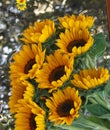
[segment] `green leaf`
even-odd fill
[[[58,127],[62,128],[64,130],[94,130],[92,128],[94,127],[91,128],[87,126],[87,127],[84,125],[78,120],[74,121],[73,122],[70,126],[69,124],[69,126],[65,124],[63,125],[58,125]]]
[[[110,121],[110,114],[103,114],[105,115],[99,116],[99,118],[106,119]]]
[[[94,116],[88,116],[90,117],[86,116],[85,116],[81,114],[80,117],[73,121],[73,123],[69,126],[65,124],[63,125],[58,125],[58,127],[62,128],[64,130],[106,130],[110,129],[110,125],[109,127],[110,121],[104,120]]]
[[[71,126],[65,125],[59,125],[60,128],[62,128],[62,130],[93,130],[90,128],[81,127],[83,126],[79,124],[78,125],[76,124],[72,125],[69,125]]]
[[[109,102],[110,97],[110,93],[109,88],[110,90],[109,86],[109,82],[108,85],[106,85],[104,90],[97,92],[96,92],[92,94],[87,97],[88,101],[92,103],[93,104],[98,104],[104,108],[110,113],[110,100]]]
[[[79,126],[83,128],[86,128],[87,130],[87,128],[91,130],[108,130],[108,126],[105,126],[103,122],[103,120],[101,120],[96,117],[92,118],[93,117],[88,117],[90,118],[83,116],[81,116],[77,119],[79,120],[74,121],[72,125],[75,126],[79,127]],[[109,123],[110,123],[110,122],[109,121]],[[71,128],[71,130],[72,130],[72,129]]]
[[[106,48],[106,41],[103,33],[100,33],[94,36],[94,44],[90,50],[89,50],[88,54],[89,54],[91,58],[99,57],[102,56]]]
[[[87,105],[86,107],[88,111],[92,114],[96,116],[101,116],[107,114],[109,114],[110,112],[109,111],[99,104],[89,104],[91,105]]]
[[[95,58],[91,58],[90,55],[87,54],[85,57],[85,61],[84,64],[85,64],[87,68],[95,68],[96,66],[96,59]]]
[[[109,80],[105,86],[105,90],[104,91],[108,98],[109,96],[110,98],[110,82]]]
[[[100,127],[104,127],[108,129],[109,128],[110,130],[110,124],[109,126],[110,122],[110,121],[99,117],[93,116],[91,116],[87,119],[99,125]],[[104,130],[105,130],[105,129],[104,128]]]

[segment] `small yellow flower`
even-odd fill
[[[39,42],[42,43],[44,42],[54,34],[56,30],[55,27],[54,22],[48,19],[46,19],[46,20],[38,22],[35,22],[33,26],[31,24],[31,27],[30,25],[28,29],[24,30],[23,34],[23,38],[20,39],[26,43],[30,43],[30,44],[34,43],[38,44]]]
[[[52,122],[54,122],[54,125],[61,124],[67,123],[65,124],[70,125],[71,125],[71,124],[75,118],[77,118],[79,115],[78,110],[80,109],[81,103],[81,99],[78,95],[78,91],[75,90],[75,89],[68,86],[63,90],[61,91],[62,90],[57,90],[57,92],[53,93],[53,97],[49,97],[51,98],[46,100],[46,105],[49,109],[49,120]]]
[[[102,68],[97,68],[97,69],[95,68],[93,69],[84,70],[80,71],[80,72],[79,74],[75,74],[73,77],[73,80],[71,80],[71,83],[75,86],[79,88],[85,89],[87,90],[93,88],[94,88],[99,85],[101,85],[106,82],[109,78],[109,73],[108,69]]]
[[[27,8],[26,4],[26,0],[16,0],[17,6],[18,9],[22,11],[26,9]]]

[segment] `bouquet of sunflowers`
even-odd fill
[[[23,43],[19,51],[14,54],[12,62],[10,64],[10,76],[12,91],[9,101],[10,112],[12,113],[15,120],[14,130],[80,130],[106,130],[110,129],[109,122],[110,124],[110,89],[109,74],[109,70],[98,64],[98,60],[103,57],[106,46],[106,41],[102,33],[96,34],[94,33],[92,28],[94,23],[94,18],[91,16],[85,16],[81,14],[77,16],[73,14],[71,15],[67,15],[63,17],[59,17],[55,20],[46,19],[42,21],[37,21],[32,25],[29,26],[22,34],[21,40]]]

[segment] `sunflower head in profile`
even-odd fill
[[[95,18],[94,20],[94,17],[90,16],[86,16],[82,14],[79,14],[77,17],[77,22],[78,20],[81,24],[81,21],[84,27],[84,24],[86,28],[91,28],[93,26]]]
[[[65,17],[59,17],[58,19],[62,27],[66,29],[70,29],[74,27],[74,26],[78,24],[80,28],[91,28],[92,27],[94,22],[94,18],[91,16],[86,16],[82,14],[80,14],[77,16],[76,17],[73,13],[73,15],[63,16]]]
[[[49,120],[52,122],[54,122],[54,125],[61,124],[67,123],[65,124],[70,125],[71,125],[71,124],[75,118],[77,118],[79,115],[78,110],[80,109],[81,103],[81,99],[79,95],[78,97],[78,91],[75,90],[75,89],[68,86],[63,90],[61,91],[62,90],[57,90],[57,92],[53,93],[53,97],[49,97],[51,98],[46,100],[46,105],[49,109]]]
[[[107,82],[107,81],[109,78],[109,73],[108,69],[102,68],[98,67],[100,68],[95,69],[97,68],[92,69],[82,70],[81,70],[79,74],[75,74],[73,77],[73,80],[71,80],[71,83],[75,86],[79,88],[88,90],[89,89],[94,88],[98,86],[103,84],[103,83]]]
[[[73,25],[76,20],[76,16],[75,15],[67,16],[67,15],[63,17],[58,17],[58,19],[62,27],[66,28],[67,29],[71,29],[69,28],[73,27]]]
[[[15,105],[19,102],[17,101],[23,98],[23,95],[26,89],[26,85],[21,82],[18,82],[20,83],[15,83],[17,84],[13,85],[11,92],[12,92],[10,97],[9,100],[8,104],[10,109],[11,114],[12,113],[15,113],[16,112],[16,108]]]
[[[26,0],[16,0],[16,4],[18,9],[22,11],[26,9],[27,8],[26,4]]]
[[[16,104],[18,104],[18,101],[22,99],[31,100],[33,99],[34,94],[35,90],[33,85],[27,81],[26,80],[21,82],[20,82],[17,84],[13,86],[12,87],[12,91],[11,95],[9,99],[8,106],[9,104],[10,111],[11,113],[15,113],[17,111]]]
[[[46,61],[48,61],[44,63],[42,69],[41,69],[38,71],[36,80],[39,84],[38,83],[38,87],[43,89],[46,88],[52,90],[52,89],[56,89],[58,87],[62,86],[64,82],[68,80],[70,76],[71,72],[72,74],[73,66],[74,58],[71,58],[67,55],[63,54],[58,51],[55,51],[55,53],[50,55],[46,57]]]
[[[20,83],[20,78],[22,79],[31,78],[31,79],[35,77],[37,70],[42,66],[44,59],[45,53],[45,49],[43,52],[41,47],[40,45],[38,46],[34,44],[30,45],[23,45],[22,49],[19,52],[15,53],[14,57],[13,58],[13,62],[10,63],[10,78],[12,82],[11,83],[12,87],[14,83],[15,85],[17,81],[18,82],[19,81]]]
[[[17,112],[15,115],[15,129],[13,130],[39,130],[43,129],[41,130],[46,130],[45,121],[45,111],[37,105],[37,104],[30,100],[19,100],[18,104],[15,106],[18,107]]]
[[[94,42],[94,40],[90,33],[87,29],[80,29],[79,27],[77,28],[73,28],[70,30],[66,29],[64,33],[61,33],[59,37],[61,38],[57,39],[56,45],[60,48],[61,51],[70,54],[68,55],[72,55],[76,56],[82,54],[86,52],[90,49]]]
[[[24,36],[20,39],[26,43],[33,44],[31,43],[36,43],[36,44],[40,42],[41,43],[45,42],[46,40],[52,36],[55,32],[56,31],[54,23],[52,20],[46,19],[46,20],[38,22],[35,22],[33,26],[31,24],[25,31],[24,29],[23,35]]]

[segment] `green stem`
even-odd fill
[[[95,95],[95,99],[97,102],[98,103],[101,105],[105,108],[109,110],[110,110],[110,105],[108,101],[107,103],[107,99],[103,97],[98,96],[100,95]],[[102,98],[103,98],[103,99],[102,100]]]

